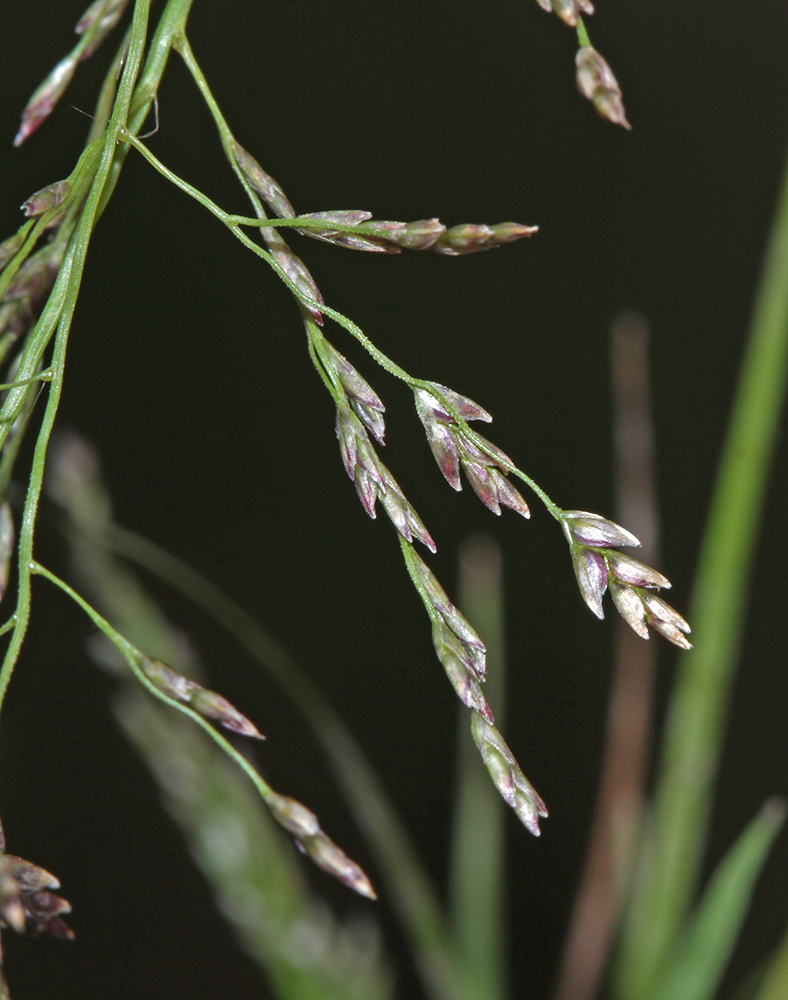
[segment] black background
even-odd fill
[[[674,583],[672,602],[685,609],[788,134],[788,7],[712,0],[601,4],[588,30],[622,82],[632,134],[601,121],[574,89],[574,34],[528,0],[376,4],[236,2],[194,4],[188,35],[235,135],[281,183],[298,211],[357,207],[394,220],[439,216],[446,224],[516,220],[541,227],[534,239],[490,254],[460,258],[361,255],[299,239],[297,247],[330,303],[348,314],[409,372],[443,382],[481,402],[496,418],[490,435],[563,506],[613,513],[608,327],[618,309],[636,307],[649,319],[665,571]],[[80,430],[99,447],[120,522],[164,544],[209,575],[272,627],[334,701],[375,763],[439,884],[445,876],[456,710],[388,522],[367,520],[338,460],[331,403],[310,365],[296,308],[276,277],[197,206],[132,154],[92,244],[70,347],[60,423]],[[57,873],[74,908],[75,946],[5,939],[14,996],[43,998],[267,997],[263,978],[231,941],[140,763],[111,722],[111,684],[83,655],[90,628],[77,609],[40,582],[35,585],[32,628],[2,715],[0,789],[9,848]],[[539,842],[510,820],[511,949],[514,996],[547,997],[583,849],[599,761],[613,628],[592,618],[579,599],[562,537],[542,509],[527,524],[509,513],[495,521],[467,489],[458,497],[443,483],[424,443],[409,396],[333,326],[328,335],[361,369],[388,404],[386,461],[437,540],[436,574],[454,592],[457,547],[470,532],[489,531],[505,548],[511,682],[506,736],[552,812]],[[785,440],[768,497],[708,863],[717,860],[766,796],[786,790]],[[16,207],[32,192],[71,171],[88,125],[71,105],[90,112],[113,45],[82,66],[60,109],[23,148],[10,150],[22,106],[47,71],[69,49],[81,2],[27,0],[4,11],[1,114],[2,236],[18,226]],[[307,802],[349,853],[376,872],[311,740],[278,691],[181,601],[169,609],[200,645],[215,685],[266,731],[265,768],[275,786]],[[148,143],[160,158],[227,208],[246,211],[201,100],[174,55],[160,93],[160,131]],[[729,978],[733,985],[776,944],[786,919],[783,835],[763,879]],[[385,900],[377,907],[393,947],[401,997],[421,995]],[[316,872],[313,883],[346,913],[366,907]],[[62,559],[61,542],[42,528],[37,550],[44,562]],[[663,702],[677,654],[663,643],[660,690]]]

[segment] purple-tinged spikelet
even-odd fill
[[[610,67],[604,58],[592,46],[582,46],[578,51],[576,57],[576,76],[578,88],[583,96],[590,100],[601,117],[628,130],[632,128],[627,120],[623,104],[621,89]]]
[[[583,511],[564,511],[561,517],[562,526],[568,542],[580,591],[587,605],[599,619],[604,618],[603,595],[608,588],[618,612],[638,635],[648,640],[648,624],[679,648],[688,649],[692,647],[685,635],[691,631],[689,625],[671,606],[649,591],[670,588],[670,582],[663,574],[625,554],[612,550],[614,545],[636,546],[640,544],[637,538],[621,526],[598,515]]]
[[[417,413],[424,427],[429,446],[440,469],[449,484],[457,491],[461,490],[460,467],[464,472],[473,490],[486,506],[498,516],[501,512],[501,505],[508,507],[527,518],[531,515],[524,499],[506,477],[513,463],[503,452],[478,434],[485,450],[472,440],[436,396],[422,388],[414,390]],[[431,384],[452,406],[464,421],[478,420],[489,422],[493,419],[488,412],[471,400],[437,383]]]
[[[140,664],[141,668],[147,678],[160,690],[175,700],[188,705],[200,715],[218,722],[225,728],[238,734],[259,739],[265,738],[258,730],[253,723],[234,708],[226,699],[178,673],[162,662],[143,655]]]

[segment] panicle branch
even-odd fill
[[[426,608],[432,624],[433,642],[438,658],[462,703],[472,710],[471,727],[473,736],[484,763],[497,789],[532,834],[539,836],[538,818],[548,816],[544,803],[527,780],[515,758],[494,723],[494,716],[481,690],[486,674],[486,649],[484,643],[466,619],[451,602],[435,576],[411,546],[402,544],[403,552],[408,570]]]
[[[315,814],[296,800],[273,791],[270,787],[258,785],[275,820],[293,836],[299,849],[306,854],[320,867],[357,892],[374,900],[376,895],[369,880],[361,868],[347,856],[322,830]],[[242,735],[264,739],[255,726],[232,706],[226,699],[178,673],[164,663],[141,654],[139,662],[144,675],[160,690],[170,697],[189,706],[200,715],[217,721],[226,728]]]
[[[605,591],[609,590],[617,610],[634,631],[645,640],[649,638],[649,625],[674,644],[684,649],[691,649],[691,644],[686,636],[692,630],[684,618],[651,590],[670,588],[671,584],[664,575],[629,556],[613,550],[613,546],[640,546],[640,540],[619,525],[594,513],[582,511],[564,511],[560,519],[569,545],[578,584],[585,602],[598,618],[604,619],[603,598]]]

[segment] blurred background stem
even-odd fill
[[[503,1000],[506,996],[506,950],[508,941],[504,893],[505,850],[503,801],[490,780],[469,732],[467,709],[459,710],[457,766],[458,770],[450,860],[450,917],[457,960],[465,995],[470,1000]],[[480,535],[470,539],[461,547],[459,565],[459,603],[469,621],[482,637],[487,647],[487,676],[485,695],[500,727],[504,722],[505,686],[504,607],[501,550],[489,536]]]
[[[655,643],[645,643],[620,618],[617,623],[613,675],[607,713],[605,744],[597,802],[584,867],[570,919],[554,1000],[593,1000],[605,969],[629,876],[642,812],[648,757],[657,651]],[[611,329],[611,364],[613,387],[616,467],[617,519],[630,528],[643,544],[638,556],[649,565],[659,566],[658,541],[658,515],[654,481],[654,448],[649,383],[648,352],[648,326],[640,313],[625,312],[616,317]]]
[[[788,169],[785,170],[755,304],[749,336],[704,538],[690,616],[695,648],[681,658],[675,691],[670,704],[656,788],[653,817],[644,840],[631,908],[623,930],[623,945],[616,977],[616,995],[622,1000],[642,1000],[651,995],[696,892],[722,742],[731,681],[738,658],[744,628],[749,575],[783,402],[788,360]]]

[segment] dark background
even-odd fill
[[[497,252],[454,260],[435,255],[367,256],[293,238],[325,295],[411,373],[443,382],[481,402],[496,418],[490,435],[563,506],[613,513],[608,328],[618,309],[634,306],[649,319],[665,573],[673,580],[672,602],[685,609],[788,134],[788,7],[773,0],[754,6],[728,0],[609,2],[588,23],[592,40],[616,71],[634,130],[628,134],[600,120],[574,89],[575,35],[531,1],[267,4],[196,2],[189,24],[192,46],[237,137],[281,183],[298,211],[358,207],[395,220],[439,216],[446,224],[516,220],[541,227],[534,239]],[[119,521],[166,545],[214,579],[269,624],[330,696],[374,761],[438,882],[445,877],[456,710],[388,521],[366,519],[338,459],[331,402],[310,365],[296,308],[276,277],[197,206],[132,154],[92,244],[72,337],[60,422],[85,434],[100,450]],[[84,656],[87,622],[66,599],[37,583],[31,631],[3,712],[0,792],[9,848],[57,873],[74,908],[75,945],[8,940],[7,960],[15,996],[140,1000],[269,996],[258,972],[232,942],[139,763],[110,719],[111,684]],[[512,978],[530,998],[547,996],[580,863],[595,789],[613,633],[580,603],[562,536],[537,503],[527,525],[508,512],[495,521],[468,490],[455,496],[438,475],[412,410],[410,393],[367,360],[337,326],[328,337],[358,365],[388,404],[386,461],[437,540],[436,574],[453,593],[457,547],[470,532],[489,531],[505,549],[510,673],[507,737],[552,812],[539,842],[510,820]],[[709,861],[717,860],[768,794],[786,792],[785,440],[769,493]],[[116,39],[82,68],[58,111],[21,150],[10,150],[20,111],[43,76],[68,49],[82,2],[27,0],[3,12],[2,237],[18,226],[17,207],[30,193],[68,173],[81,148],[93,102]],[[307,802],[346,849],[377,874],[303,725],[273,686],[181,601],[170,612],[199,642],[214,683],[266,731],[265,766],[274,786]],[[201,101],[175,56],[160,92],[161,128],[149,145],[168,165],[228,208],[246,211]],[[785,923],[785,835],[763,877],[729,980],[733,985],[776,944]],[[421,995],[384,899],[378,908],[393,944],[400,997]],[[313,883],[344,913],[366,908],[316,872]],[[42,528],[38,549],[44,562],[62,558],[62,543]],[[663,643],[659,693],[664,700],[677,654]]]

